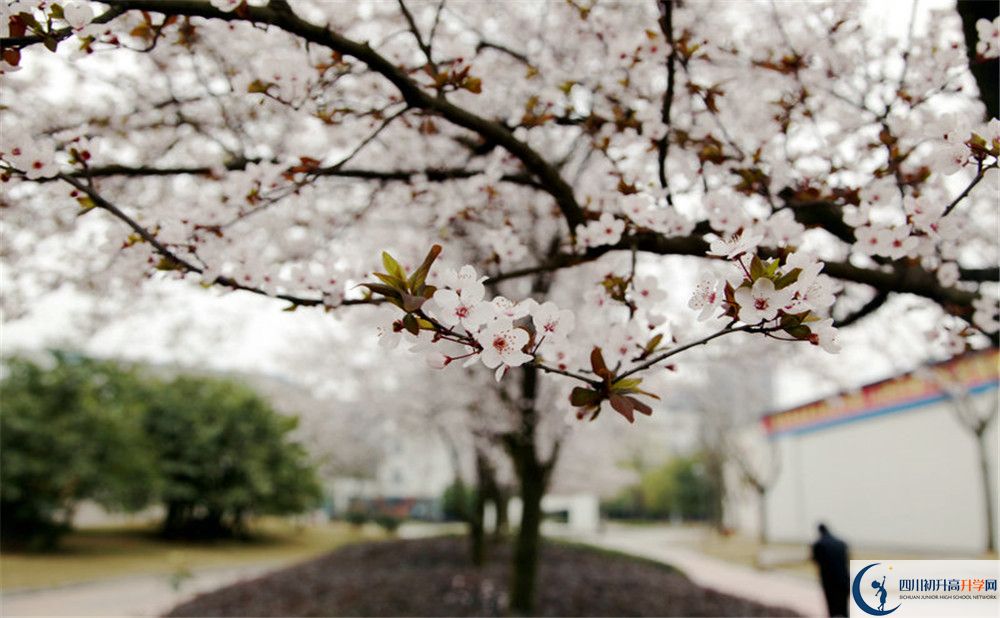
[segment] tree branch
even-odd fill
[[[664,135],[657,143],[658,175],[661,188],[665,189],[668,203],[674,205],[668,182],[666,170],[666,165],[669,148],[671,121],[671,109],[675,91],[676,56],[675,43],[673,33],[673,0],[659,0],[660,17],[659,22],[660,28],[665,37],[670,49],[667,61],[667,83],[661,111],[661,119],[665,127]]]
[[[156,236],[98,193],[88,185],[71,176],[61,174],[57,177],[89,197],[93,202],[95,207],[106,211],[124,223],[137,234],[174,267],[190,273],[203,274],[203,269],[180,257],[158,240]],[[296,306],[327,306],[322,299],[306,298],[285,294],[272,294],[262,289],[241,284],[228,277],[218,276],[213,280],[213,284],[287,301]],[[381,300],[367,299],[343,299],[339,305],[379,304]]]
[[[207,3],[190,0],[107,0],[107,3],[120,10],[142,10],[164,14],[195,16],[232,21],[247,21],[272,25],[307,41],[357,59],[393,84],[410,107],[430,111],[503,147],[522,163],[527,171],[537,178],[541,187],[552,196],[571,229],[584,223],[584,215],[572,189],[555,168],[526,143],[516,138],[511,131],[501,124],[484,118],[426,91],[410,77],[408,73],[374,50],[369,44],[354,41],[328,29],[303,20],[289,10],[277,10],[271,7],[248,6],[246,12],[221,12]]]
[[[872,298],[859,309],[840,320],[834,323],[834,327],[841,328],[848,326],[873,313],[883,306],[888,299],[890,294],[888,291],[878,290]]]

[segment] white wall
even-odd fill
[[[985,506],[975,439],[959,422],[947,404],[938,404],[856,421],[797,435],[789,434],[775,436],[781,448],[782,471],[768,498],[769,531],[773,540],[807,542],[815,539],[815,526],[822,521],[851,545],[877,548],[976,553],[985,546]],[[998,494],[998,434],[995,421],[988,434],[994,500]],[[744,499],[754,500],[751,493],[734,506],[734,513],[752,513]],[[741,517],[739,524],[744,528],[755,524],[754,517]],[[992,391],[978,397],[992,398]]]

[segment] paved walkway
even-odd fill
[[[158,616],[202,593],[241,581],[254,578],[289,565],[296,560],[280,560],[241,566],[197,570],[177,588],[172,587],[170,575],[136,575],[67,585],[51,588],[0,593],[0,617],[30,616],[92,616],[113,617],[122,616],[137,617]],[[456,531],[455,526],[407,523],[401,527],[398,536],[402,538],[418,538]]]
[[[275,562],[267,564],[197,571],[176,589],[171,584],[170,575],[140,575],[64,586],[49,589],[7,592],[0,595],[0,615],[5,617],[24,616],[159,616],[200,593],[243,580],[256,577],[274,569],[285,566],[288,562]]]
[[[560,535],[564,538],[618,551],[672,565],[683,571],[694,582],[704,587],[771,605],[786,607],[807,616],[826,616],[826,608],[821,587],[817,581],[782,573],[763,571],[706,556],[693,550],[681,547],[679,541],[691,540],[684,537],[699,532],[690,530],[656,526],[612,526],[599,533]]]

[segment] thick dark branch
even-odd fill
[[[880,291],[911,294],[930,299],[947,308],[958,308],[963,315],[970,309],[975,293],[941,285],[934,273],[904,261],[893,263],[895,270],[860,267],[847,262],[825,262],[823,272],[831,277],[844,281],[868,285]],[[644,232],[624,237],[616,245],[606,245],[593,248],[582,255],[557,254],[544,263],[536,266],[498,275],[490,281],[494,282],[526,275],[555,270],[592,261],[611,251],[629,251],[634,247],[639,251],[661,255],[687,255],[704,257],[710,248],[707,241],[697,236],[667,238],[653,232]],[[774,255],[773,251],[763,250],[764,255]]]
[[[106,199],[86,184],[75,178],[65,175],[61,175],[57,177],[88,196],[96,208],[106,211],[124,223],[153,248],[172,268],[191,273],[202,274],[204,270],[179,256],[158,240],[154,234],[131,218],[118,207]],[[325,306],[323,299],[307,298],[284,294],[273,294],[259,288],[243,285],[228,277],[219,276],[214,279],[213,284],[287,301],[297,306]],[[346,299],[341,301],[340,305],[378,304],[382,301],[367,299]]]
[[[994,282],[1000,280],[1000,268],[996,267],[986,267],[984,268],[959,268],[960,280],[968,281],[983,282],[989,281]]]
[[[659,0],[660,17],[659,22],[660,28],[665,37],[670,49],[667,61],[667,84],[661,110],[661,119],[665,126],[664,134],[657,143],[658,159],[658,175],[661,188],[667,190],[667,200],[672,206],[673,200],[669,188],[666,169],[666,163],[669,150],[669,146],[671,119],[671,108],[675,92],[676,54],[672,20],[673,0]]]
[[[522,162],[525,168],[554,199],[571,229],[585,222],[583,212],[576,200],[572,189],[555,168],[533,149],[501,124],[484,118],[426,91],[410,78],[408,73],[374,50],[369,44],[355,41],[327,29],[301,19],[286,8],[278,10],[269,6],[265,7],[249,6],[246,11],[226,13],[215,9],[208,3],[189,0],[106,0],[114,7],[126,10],[142,10],[164,14],[196,16],[232,21],[249,21],[272,25],[312,43],[324,46],[345,55],[356,58],[394,85],[410,107],[431,111],[457,125],[477,133],[487,140],[497,143]]]
[[[879,290],[875,294],[867,303],[857,310],[842,319],[835,322],[834,326],[838,328],[849,326],[878,310],[888,300],[890,293],[886,291]]]
[[[409,182],[419,176],[426,177],[429,181],[438,182],[467,179],[484,174],[484,170],[468,169],[463,167],[391,170],[357,169],[343,169],[335,166],[317,168],[308,172],[313,177],[331,177],[350,178],[386,182]],[[156,177],[180,175],[213,175],[214,168],[207,166],[193,166],[163,167],[108,165],[92,167],[85,171],[74,172],[68,175],[75,178],[132,177]],[[504,182],[545,190],[534,178],[524,173],[501,175],[500,180]],[[230,171],[245,169],[248,163],[255,162],[241,159],[226,164],[225,168]],[[43,182],[48,179],[40,179],[36,182]]]
[[[998,58],[982,61],[977,57],[976,49],[977,35],[976,23],[979,19],[994,20],[1000,13],[1000,4],[994,0],[990,1],[984,1],[958,0],[957,5],[957,10],[962,20],[965,43],[970,69],[977,83],[981,98],[985,104],[988,118],[995,118],[1000,117],[1000,76],[998,76]]]

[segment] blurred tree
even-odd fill
[[[2,513],[2,537],[4,544],[40,548],[50,548],[71,524],[74,510],[81,500],[92,499],[106,508],[132,510],[145,506],[155,486],[151,453],[145,446],[136,411],[142,404],[142,382],[131,369],[66,353],[53,353],[49,368],[19,357],[5,361],[5,374],[0,386],[3,402],[0,418],[0,509]]]
[[[654,519],[672,518],[694,520],[706,520],[712,515],[716,489],[706,469],[704,454],[700,453],[692,456],[673,458],[661,466],[649,469],[643,472],[637,484],[624,490],[613,499],[605,503],[604,510],[611,517]]]
[[[246,517],[251,515],[296,513],[318,503],[320,495],[319,483],[302,447],[288,440],[288,435],[296,426],[297,418],[280,416],[262,399],[246,387],[230,382],[181,376],[155,392],[146,409],[143,424],[156,459],[156,471],[161,480],[158,496],[167,510],[162,532],[168,537],[213,537],[245,534]]]

